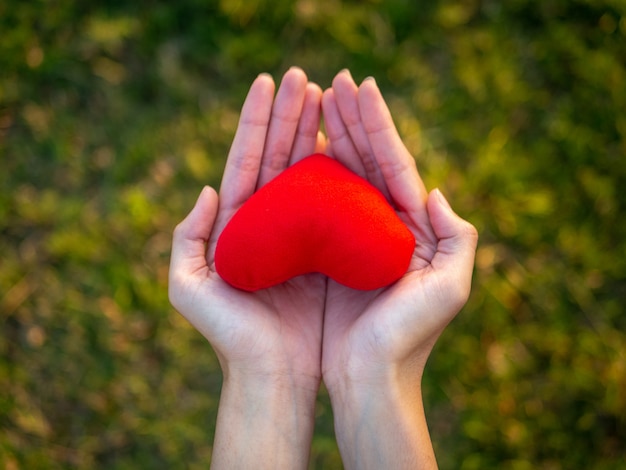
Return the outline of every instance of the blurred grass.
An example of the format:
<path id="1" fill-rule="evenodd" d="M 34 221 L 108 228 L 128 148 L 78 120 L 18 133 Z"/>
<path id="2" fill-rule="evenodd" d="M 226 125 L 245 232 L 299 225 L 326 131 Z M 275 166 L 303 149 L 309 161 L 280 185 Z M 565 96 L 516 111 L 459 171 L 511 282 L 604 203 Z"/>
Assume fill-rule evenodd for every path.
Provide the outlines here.
<path id="1" fill-rule="evenodd" d="M 397 124 L 429 187 L 441 187 L 460 214 L 472 221 L 481 233 L 473 294 L 467 307 L 446 331 L 431 358 L 425 379 L 425 401 L 441 469 L 619 469 L 626 465 L 626 315 L 626 195 L 626 4 L 623 0 L 387 1 L 298 0 L 140 1 L 1 0 L 0 5 L 0 431 L 0 463 L 5 469 L 104 468 L 205 468 L 209 460 L 221 379 L 217 362 L 206 342 L 168 305 L 166 284 L 171 230 L 190 208 L 203 184 L 217 185 L 249 82 L 262 71 L 278 77 L 291 65 L 299 65 L 324 88 L 340 68 L 350 68 L 357 80 L 373 74 L 391 105 Z M 341 468 L 332 430 L 332 415 L 327 396 L 321 392 L 310 468 Z"/>

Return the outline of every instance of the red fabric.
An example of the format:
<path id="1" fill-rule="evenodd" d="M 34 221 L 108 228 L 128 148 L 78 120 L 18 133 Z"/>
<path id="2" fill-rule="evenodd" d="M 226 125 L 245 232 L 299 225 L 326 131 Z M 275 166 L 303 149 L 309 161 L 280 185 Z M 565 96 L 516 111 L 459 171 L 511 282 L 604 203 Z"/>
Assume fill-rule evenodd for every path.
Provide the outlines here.
<path id="1" fill-rule="evenodd" d="M 314 272 L 322 273 L 351 288 L 365 290 L 380 288 L 396 281 L 406 272 L 415 246 L 415 239 L 380 192 L 368 182 L 329 157 L 317 154 L 308 157 L 288 168 L 250 197 L 231 219 L 221 234 L 216 247 L 215 264 L 218 274 L 232 286 L 248 291 L 253 291 L 273 286 L 298 275 Z"/>

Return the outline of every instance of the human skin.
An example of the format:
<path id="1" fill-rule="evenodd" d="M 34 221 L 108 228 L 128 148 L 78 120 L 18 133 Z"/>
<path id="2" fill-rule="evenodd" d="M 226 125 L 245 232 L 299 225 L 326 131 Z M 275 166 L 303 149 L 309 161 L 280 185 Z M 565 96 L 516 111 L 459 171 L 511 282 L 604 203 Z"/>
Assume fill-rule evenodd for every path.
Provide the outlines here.
<path id="1" fill-rule="evenodd" d="M 291 68 L 284 76 L 275 97 L 275 84 L 270 76 L 262 74 L 252 84 L 242 110 L 239 124 L 227 161 L 219 195 L 210 187 L 204 188 L 191 212 L 174 230 L 170 272 L 169 293 L 171 302 L 211 343 L 219 360 L 224 376 L 211 463 L 213 468 L 306 468 L 312 435 L 315 401 L 321 378 L 320 364 L 323 314 L 326 280 L 322 275 L 314 274 L 299 277 L 275 287 L 251 293 L 235 289 L 226 284 L 215 271 L 213 260 L 216 242 L 227 221 L 256 190 L 288 166 L 318 149 L 321 89 L 308 81 L 302 69 Z"/>
<path id="2" fill-rule="evenodd" d="M 477 237 L 475 228 L 455 214 L 438 189 L 427 193 L 413 158 L 400 139 L 388 109 L 373 78 L 357 86 L 347 70 L 339 73 L 324 94 L 300 69 L 294 68 L 285 73 L 276 96 L 274 82 L 268 75 L 260 75 L 252 85 L 242 109 L 239 125 L 228 157 L 219 195 L 210 187 L 204 188 L 190 214 L 174 229 L 169 290 L 171 303 L 212 343 L 224 375 L 211 463 L 213 468 L 307 468 L 312 437 L 316 395 L 322 378 L 327 386 L 334 410 L 336 435 L 345 468 L 437 468 L 424 414 L 421 392 L 421 380 L 426 361 L 439 335 L 468 299 Z M 316 273 L 298 277 L 278 286 L 250 293 L 231 288 L 215 272 L 213 260 L 217 240 L 226 223 L 250 195 L 290 165 L 313 152 L 325 152 L 380 188 L 417 240 L 408 272 L 395 284 L 375 291 L 352 290 Z M 322 108 L 327 138 L 318 131 Z"/>
<path id="3" fill-rule="evenodd" d="M 331 88 L 325 91 L 322 101 L 324 119 L 333 156 L 365 177 L 387 195 L 400 217 L 416 237 L 415 251 L 407 273 L 393 285 L 373 291 L 354 291 L 329 280 L 324 311 L 322 374 L 330 396 L 335 418 L 335 429 L 345 468 L 437 468 L 424 413 L 421 392 L 421 380 L 428 356 L 441 333 L 466 302 L 470 292 L 477 233 L 474 227 L 454 213 L 439 190 L 427 192 L 417 170 L 415 161 L 402 142 L 383 98 L 374 80 L 370 78 L 357 87 L 348 71 L 342 71 L 335 77 Z"/>

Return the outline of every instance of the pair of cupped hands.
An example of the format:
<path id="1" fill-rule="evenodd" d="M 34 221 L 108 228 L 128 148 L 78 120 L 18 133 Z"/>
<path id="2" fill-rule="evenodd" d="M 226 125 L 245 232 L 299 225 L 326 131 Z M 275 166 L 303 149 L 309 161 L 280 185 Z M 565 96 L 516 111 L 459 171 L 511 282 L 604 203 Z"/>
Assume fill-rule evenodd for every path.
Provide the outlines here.
<path id="1" fill-rule="evenodd" d="M 374 387 L 393 376 L 410 386 L 419 386 L 424 365 L 439 335 L 464 304 L 469 296 L 477 237 L 475 227 L 455 214 L 439 190 L 427 191 L 417 171 L 415 161 L 400 138 L 388 108 L 374 79 L 368 77 L 358 86 L 347 69 L 337 74 L 327 91 L 309 81 L 304 71 L 294 67 L 285 72 L 277 92 L 272 77 L 261 73 L 252 84 L 241 112 L 239 124 L 227 160 L 219 193 L 207 186 L 203 189 L 193 209 L 174 231 L 171 259 L 169 293 L 172 304 L 213 345 L 226 379 L 284 381 L 316 392 L 322 378 L 331 395 L 349 382 Z M 226 284 L 214 270 L 214 254 L 217 241 L 227 222 L 255 191 L 300 159 L 317 152 L 329 155 L 380 189 L 416 238 L 415 250 L 407 274 L 390 286 L 372 291 L 358 291 L 343 286 L 318 273 L 299 276 L 277 286 L 253 292 L 240 291 Z M 319 128 L 323 116 L 325 135 Z"/>

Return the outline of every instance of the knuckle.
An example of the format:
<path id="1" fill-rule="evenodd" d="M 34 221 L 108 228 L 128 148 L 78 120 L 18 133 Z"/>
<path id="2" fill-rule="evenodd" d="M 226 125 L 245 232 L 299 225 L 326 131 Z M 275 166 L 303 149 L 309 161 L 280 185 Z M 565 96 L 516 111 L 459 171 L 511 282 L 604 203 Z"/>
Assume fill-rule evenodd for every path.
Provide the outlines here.
<path id="1" fill-rule="evenodd" d="M 463 224 L 461 232 L 463 238 L 466 238 L 471 241 L 476 242 L 478 241 L 479 237 L 479 233 L 475 226 L 469 222 L 467 221 L 463 221 Z"/>

